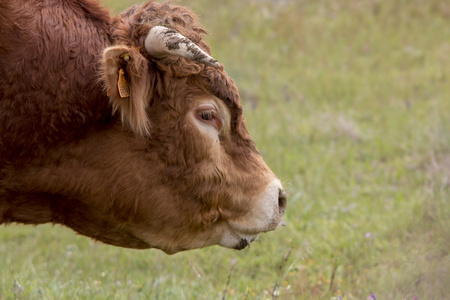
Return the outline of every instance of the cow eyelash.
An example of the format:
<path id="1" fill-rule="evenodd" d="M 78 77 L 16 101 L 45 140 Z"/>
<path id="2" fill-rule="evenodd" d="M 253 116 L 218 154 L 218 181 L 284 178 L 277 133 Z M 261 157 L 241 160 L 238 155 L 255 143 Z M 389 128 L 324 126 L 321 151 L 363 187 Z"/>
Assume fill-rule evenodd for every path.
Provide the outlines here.
<path id="1" fill-rule="evenodd" d="M 214 119 L 215 115 L 215 113 L 211 110 L 206 110 L 204 111 L 200 111 L 198 114 L 198 115 L 202 120 L 206 121 L 210 121 Z"/>
<path id="2" fill-rule="evenodd" d="M 198 107 L 196 111 L 196 118 L 200 121 L 207 125 L 212 126 L 214 126 L 219 131 L 222 127 L 222 122 L 217 110 L 214 105 L 209 104 L 205 104 Z"/>

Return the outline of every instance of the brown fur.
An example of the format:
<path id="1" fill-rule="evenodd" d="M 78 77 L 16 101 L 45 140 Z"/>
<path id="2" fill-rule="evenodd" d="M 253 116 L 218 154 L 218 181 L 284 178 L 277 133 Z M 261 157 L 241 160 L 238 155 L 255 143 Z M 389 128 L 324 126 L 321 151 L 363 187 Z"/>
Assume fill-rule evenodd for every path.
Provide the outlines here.
<path id="1" fill-rule="evenodd" d="M 273 175 L 262 160 L 245 126 L 236 86 L 226 73 L 182 58 L 170 56 L 160 60 L 150 57 L 143 47 L 145 37 L 151 27 L 161 25 L 175 29 L 206 51 L 211 51 L 202 38 L 205 31 L 190 11 L 178 6 L 150 2 L 132 7 L 113 18 L 93 0 L 54 0 L 28 1 L 5 0 L 0 2 L 0 223 L 17 222 L 35 224 L 50 222 L 64 224 L 83 234 L 110 244 L 134 248 L 157 247 L 170 253 L 190 248 L 194 240 L 205 240 L 205 245 L 217 243 L 214 239 L 211 226 L 221 226 L 226 220 L 246 215 Z M 231 132 L 221 134 L 221 146 L 214 155 L 210 150 L 216 146 L 208 144 L 186 115 L 201 99 L 212 95 L 222 100 L 231 113 Z M 117 73 L 121 66 L 125 69 L 132 93 L 127 99 L 119 98 L 116 87 Z M 117 58 L 122 53 L 129 53 L 132 59 L 126 63 Z M 122 122 L 115 117 L 115 110 L 120 112 Z M 151 245 L 143 236 L 153 239 Z M 106 96 L 107 88 L 112 95 Z"/>
<path id="2" fill-rule="evenodd" d="M 107 121 L 110 115 L 109 106 L 101 89 L 96 83 L 101 50 L 109 44 L 110 26 L 109 14 L 93 1 L 56 1 L 52 0 L 34 1 L 20 1 L 6 0 L 0 2 L 0 119 L 1 132 L 0 141 L 0 158 L 13 160 L 18 156 L 25 160 L 33 154 L 37 155 L 62 142 L 71 141 L 84 135 L 99 123 Z"/>

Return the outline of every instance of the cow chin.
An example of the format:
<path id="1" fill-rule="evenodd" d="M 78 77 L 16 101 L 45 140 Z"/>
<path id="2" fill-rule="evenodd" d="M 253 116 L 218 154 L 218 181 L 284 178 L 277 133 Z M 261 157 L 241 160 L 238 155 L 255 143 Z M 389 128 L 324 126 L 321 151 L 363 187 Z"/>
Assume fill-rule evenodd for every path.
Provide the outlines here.
<path id="1" fill-rule="evenodd" d="M 233 233 L 229 233 L 224 236 L 220 242 L 220 246 L 237 250 L 241 250 L 245 248 L 250 245 L 250 243 L 257 240 L 259 235 L 258 234 L 252 235 L 241 234 Z"/>

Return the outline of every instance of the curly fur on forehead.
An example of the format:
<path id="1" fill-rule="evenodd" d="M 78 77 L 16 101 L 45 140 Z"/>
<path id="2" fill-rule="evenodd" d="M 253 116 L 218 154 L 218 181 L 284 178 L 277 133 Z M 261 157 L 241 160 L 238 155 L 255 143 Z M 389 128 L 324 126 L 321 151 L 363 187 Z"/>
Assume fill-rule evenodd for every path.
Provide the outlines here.
<path id="1" fill-rule="evenodd" d="M 190 82 L 203 88 L 225 102 L 230 109 L 232 116 L 233 127 L 236 128 L 238 124 L 243 124 L 242 109 L 239 99 L 239 94 L 236 85 L 223 69 L 215 69 L 207 67 L 203 64 L 175 56 L 169 56 L 163 59 L 155 59 L 149 56 L 144 47 L 144 42 L 147 35 L 151 28 L 155 26 L 164 26 L 175 30 L 189 39 L 210 55 L 210 48 L 202 38 L 203 34 L 208 34 L 198 21 L 196 16 L 189 10 L 183 7 L 175 5 L 164 4 L 153 2 L 149 2 L 142 5 L 135 5 L 113 18 L 112 25 L 113 44 L 123 44 L 137 48 L 142 55 L 148 58 L 149 62 L 155 67 L 149 68 L 150 72 L 157 70 L 161 72 L 165 78 L 170 78 L 191 77 Z M 247 136 L 244 130 L 239 130 L 243 137 Z"/>

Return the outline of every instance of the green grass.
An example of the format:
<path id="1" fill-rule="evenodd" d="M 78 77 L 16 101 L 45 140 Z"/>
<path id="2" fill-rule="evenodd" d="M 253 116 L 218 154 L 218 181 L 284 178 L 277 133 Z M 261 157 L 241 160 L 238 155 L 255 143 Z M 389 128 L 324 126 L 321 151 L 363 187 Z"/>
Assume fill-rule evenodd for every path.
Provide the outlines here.
<path id="1" fill-rule="evenodd" d="M 373 293 L 379 299 L 445 299 L 450 293 L 450 83 L 450 4 L 442 0 L 381 0 L 223 1 L 191 0 L 180 2 L 196 11 L 208 31 L 214 57 L 221 61 L 239 86 L 249 129 L 265 159 L 287 188 L 289 201 L 285 218 L 288 225 L 262 237 L 251 248 L 240 252 L 214 247 L 168 256 L 157 250 L 135 251 L 97 244 L 62 227 L 49 225 L 34 227 L 14 225 L 0 228 L 0 299 L 14 299 L 13 284 L 14 278 L 22 285 L 24 298 L 35 299 L 329 299 L 340 296 L 346 299 L 365 299 Z M 117 12 L 133 1 L 104 1 Z"/>

